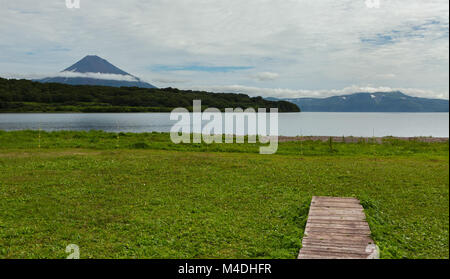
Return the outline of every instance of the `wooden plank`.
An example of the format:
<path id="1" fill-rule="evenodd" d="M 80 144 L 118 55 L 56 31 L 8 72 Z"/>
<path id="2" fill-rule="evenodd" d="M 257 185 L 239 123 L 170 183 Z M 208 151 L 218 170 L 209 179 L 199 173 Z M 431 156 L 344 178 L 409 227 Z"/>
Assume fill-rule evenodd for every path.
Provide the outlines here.
<path id="1" fill-rule="evenodd" d="M 338 197 L 340 198 L 332 197 L 317 197 L 317 196 L 311 201 L 316 202 L 320 201 L 335 202 L 342 202 L 352 204 L 350 203 L 356 204 L 360 204 L 359 200 L 355 198 L 346 198 Z"/>
<path id="2" fill-rule="evenodd" d="M 353 252 L 360 253 L 360 252 L 363 247 L 364 249 L 366 248 L 361 246 L 356 246 L 336 245 L 329 244 L 325 245 L 320 245 L 316 244 L 313 249 L 321 251 L 325 251 L 342 252 Z M 303 248 L 306 249 L 308 248 Z"/>
<path id="3" fill-rule="evenodd" d="M 307 223 L 306 230 L 304 231 L 321 230 L 328 230 L 326 229 L 333 230 L 350 230 L 363 231 L 369 233 L 370 233 L 370 228 L 367 226 L 362 226 L 364 225 L 359 226 L 353 225 L 354 226 L 346 225 L 330 225 L 313 223 L 309 223 L 308 225 Z"/>
<path id="4" fill-rule="evenodd" d="M 339 221 L 335 221 L 331 220 L 327 221 L 319 220 L 307 220 L 312 222 L 309 223 L 324 224 L 331 224 L 354 225 L 359 225 L 363 224 L 367 225 L 367 223 L 365 220 L 347 221 L 343 220 Z"/>
<path id="5" fill-rule="evenodd" d="M 311 216 L 312 220 L 332 221 L 340 220 L 347 221 L 361 221 L 361 220 L 360 216 Z"/>
<path id="6" fill-rule="evenodd" d="M 319 252 L 313 251 L 315 252 L 306 252 L 300 255 L 298 259 L 361 259 L 366 258 L 363 254 L 359 253 L 345 253 L 341 252 L 337 253 L 325 252 Z"/>
<path id="7" fill-rule="evenodd" d="M 313 248 L 315 249 L 309 248 L 302 248 L 304 249 L 303 253 L 307 254 L 320 255 L 325 255 L 348 256 L 353 258 L 357 258 L 361 257 L 363 258 L 367 257 L 367 254 L 361 250 L 357 251 L 353 251 L 338 249 L 323 249 Z"/>
<path id="8" fill-rule="evenodd" d="M 311 222 L 306 225 L 306 228 L 321 228 L 340 229 L 361 229 L 365 230 L 370 231 L 370 229 L 368 225 L 363 223 L 346 223 L 342 224 L 336 223 L 317 223 Z"/>
<path id="9" fill-rule="evenodd" d="M 371 242 L 371 240 L 369 236 L 363 235 L 341 234 L 333 233 L 312 233 L 307 235 L 308 239 L 326 240 L 345 241 L 350 239 L 352 241 L 356 241 L 367 242 L 369 245 Z"/>
<path id="10" fill-rule="evenodd" d="M 367 223 L 367 222 L 352 221 L 344 220 L 323 220 L 309 219 L 307 225 L 316 226 L 345 226 L 357 228 L 358 227 L 364 227 L 368 228 L 369 227 Z"/>
<path id="11" fill-rule="evenodd" d="M 346 229 L 340 228 L 314 228 L 314 227 L 309 229 L 309 233 L 325 233 L 329 232 L 332 233 L 351 234 L 362 235 L 366 235 L 370 236 L 371 233 L 370 230 L 365 229 L 361 229 L 347 228 Z"/>
<path id="12" fill-rule="evenodd" d="M 362 206 L 357 204 L 338 203 L 337 203 L 315 203 L 315 207 L 318 208 L 336 208 L 353 209 L 362 209 Z"/>
<path id="13" fill-rule="evenodd" d="M 313 213 L 320 214 L 340 215 L 365 215 L 363 211 L 358 209 L 353 209 L 333 208 L 312 208 L 311 210 L 310 208 L 309 214 Z"/>
<path id="14" fill-rule="evenodd" d="M 314 210 L 310 210 L 309 215 L 312 216 L 346 216 L 350 217 L 355 216 L 361 216 L 364 218 L 365 218 L 365 214 L 363 212 L 354 210 L 344 210 L 320 209 L 312 209 Z"/>
<path id="15" fill-rule="evenodd" d="M 337 205 L 337 206 L 341 205 L 345 205 L 351 207 L 358 207 L 362 206 L 358 202 L 351 200 L 352 201 L 338 200 L 334 200 L 336 201 L 330 200 L 314 200 L 313 202 L 312 200 L 312 205 L 325 206 L 329 206 L 327 205 L 333 206 Z"/>
<path id="16" fill-rule="evenodd" d="M 367 248 L 374 243 L 371 237 L 370 229 L 366 221 L 365 214 L 363 208 L 358 200 L 354 198 L 328 197 L 321 197 L 313 196 L 306 227 L 302 243 L 302 248 L 299 253 L 298 259 L 361 259 L 368 258 L 373 250 Z"/>
<path id="17" fill-rule="evenodd" d="M 338 206 L 336 207 L 343 206 L 360 208 L 362 207 L 359 203 L 355 202 L 340 201 L 322 200 L 316 200 L 312 201 L 311 205 L 318 206 Z"/>
<path id="18" fill-rule="evenodd" d="M 322 240 L 312 239 L 303 239 L 305 240 L 301 243 L 305 246 L 308 245 L 327 246 L 331 246 L 350 247 L 359 247 L 360 249 L 364 249 L 368 246 L 367 245 L 366 241 L 359 242 L 355 241 L 345 241 L 347 242 L 333 241 Z"/>

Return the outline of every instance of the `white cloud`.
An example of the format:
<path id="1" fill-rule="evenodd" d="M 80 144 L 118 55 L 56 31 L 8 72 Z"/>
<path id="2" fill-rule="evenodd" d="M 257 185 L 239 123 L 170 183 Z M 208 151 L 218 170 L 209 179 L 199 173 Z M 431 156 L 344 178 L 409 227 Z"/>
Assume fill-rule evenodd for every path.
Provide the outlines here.
<path id="1" fill-rule="evenodd" d="M 88 72 L 86 73 L 82 73 L 67 71 L 63 71 L 65 72 L 56 73 L 58 74 L 47 76 L 50 77 L 56 77 L 77 78 L 89 78 L 96 79 L 109 80 L 128 81 L 135 82 L 139 80 L 136 77 L 129 75 L 114 74 L 98 73 L 92 73 Z"/>
<path id="2" fill-rule="evenodd" d="M 0 77 L 8 79 L 38 79 L 58 77 L 73 78 L 89 78 L 107 80 L 128 81 L 133 82 L 140 81 L 136 77 L 129 75 L 112 74 L 98 73 L 81 73 L 75 72 L 66 71 L 53 74 L 22 74 L 10 73 L 0 74 Z"/>
<path id="3" fill-rule="evenodd" d="M 240 93 L 247 94 L 254 97 L 257 96 L 283 98 L 293 98 L 312 97 L 317 98 L 353 94 L 351 93 L 362 92 L 372 93 L 379 92 L 388 92 L 399 91 L 411 96 L 418 97 L 433 98 L 448 99 L 449 97 L 448 92 L 435 92 L 430 90 L 426 90 L 410 88 L 373 87 L 369 86 L 350 86 L 342 89 L 320 90 L 297 90 L 278 88 L 266 88 L 252 87 L 240 85 L 231 85 L 229 86 L 196 86 L 189 88 L 196 90 L 204 90 L 219 93 Z"/>
<path id="4" fill-rule="evenodd" d="M 0 0 L 0 75 L 10 72 L 23 74 L 56 72 L 69 66 L 85 54 L 97 54 L 136 76 L 149 80 L 160 79 L 162 84 L 175 86 L 180 79 L 185 87 L 193 87 L 200 84 L 208 87 L 236 84 L 255 89 L 264 81 L 265 87 L 280 88 L 302 88 L 312 92 L 334 92 L 333 88 L 347 88 L 354 84 L 369 84 L 373 87 L 413 88 L 431 96 L 448 95 L 449 87 L 449 11 L 448 0 L 380 0 L 380 8 L 368 8 L 364 0 L 246 0 L 175 0 L 81 1 L 81 9 L 67 9 L 63 0 L 30 1 L 26 0 Z M 214 73 L 173 71 L 166 77 L 152 70 L 154 65 L 171 65 L 252 66 L 247 72 Z M 260 73 L 276 73 L 278 77 L 262 77 Z M 280 89 L 280 92 L 298 94 L 297 90 Z"/>
<path id="5" fill-rule="evenodd" d="M 187 80 L 174 79 L 166 78 L 154 78 L 153 77 L 152 82 L 166 84 L 174 84 L 190 82 Z"/>
<path id="6" fill-rule="evenodd" d="M 279 74 L 278 73 L 266 72 L 262 72 L 255 74 L 253 77 L 260 81 L 269 81 L 276 80 L 279 76 Z"/>
<path id="7" fill-rule="evenodd" d="M 133 76 L 129 75 L 114 74 L 98 73 L 93 73 L 89 72 L 85 73 L 81 73 L 69 71 L 65 71 L 54 74 L 17 74 L 11 73 L 1 74 L 0 77 L 8 79 L 35 79 L 52 78 L 56 77 L 73 78 L 88 78 L 106 80 L 128 81 L 133 82 L 142 81 Z"/>

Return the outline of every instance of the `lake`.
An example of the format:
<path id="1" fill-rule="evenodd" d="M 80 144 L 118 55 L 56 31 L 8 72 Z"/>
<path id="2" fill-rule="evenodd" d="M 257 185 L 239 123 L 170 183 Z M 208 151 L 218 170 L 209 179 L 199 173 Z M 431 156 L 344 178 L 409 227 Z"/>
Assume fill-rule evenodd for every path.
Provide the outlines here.
<path id="1" fill-rule="evenodd" d="M 285 136 L 295 136 L 299 135 L 308 136 L 362 136 L 366 137 L 377 136 L 394 136 L 403 137 L 422 136 L 449 137 L 449 113 L 337 113 L 315 112 L 303 112 L 301 113 L 279 113 L 279 134 Z M 7 130 L 40 129 L 48 131 L 67 130 L 102 130 L 110 132 L 169 132 L 171 128 L 177 121 L 171 121 L 168 113 L 91 113 L 87 114 L 79 113 L 2 113 L 0 117 L 0 130 Z"/>

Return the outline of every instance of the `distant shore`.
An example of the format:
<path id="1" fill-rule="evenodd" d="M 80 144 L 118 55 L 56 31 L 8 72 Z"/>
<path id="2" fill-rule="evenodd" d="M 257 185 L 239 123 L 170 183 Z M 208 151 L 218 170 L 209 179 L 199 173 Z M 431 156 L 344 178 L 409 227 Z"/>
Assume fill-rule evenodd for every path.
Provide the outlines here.
<path id="1" fill-rule="evenodd" d="M 281 136 L 278 139 L 279 142 L 305 141 L 323 141 L 321 142 L 329 141 L 331 137 L 333 142 L 340 142 L 355 143 L 363 141 L 366 142 L 371 142 L 382 143 L 383 140 L 392 139 L 408 141 L 431 142 L 448 142 L 450 138 L 446 137 L 391 137 L 393 136 L 387 137 L 363 137 L 343 136 L 339 137 L 321 136 L 299 136 L 295 137 Z"/>

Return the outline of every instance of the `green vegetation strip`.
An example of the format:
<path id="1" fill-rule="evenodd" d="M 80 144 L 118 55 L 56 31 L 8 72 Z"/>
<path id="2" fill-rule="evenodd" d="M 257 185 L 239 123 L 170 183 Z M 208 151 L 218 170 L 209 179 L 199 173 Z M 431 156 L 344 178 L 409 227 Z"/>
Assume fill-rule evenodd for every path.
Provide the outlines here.
<path id="1" fill-rule="evenodd" d="M 176 107 L 184 107 L 192 111 L 193 100 L 201 100 L 203 108 L 210 107 L 218 108 L 223 111 L 227 108 L 278 108 L 280 112 L 299 112 L 297 105 L 284 101 L 272 101 L 266 100 L 261 97 L 250 97 L 244 94 L 224 93 L 214 93 L 201 91 L 181 90 L 174 88 L 156 89 L 149 89 L 133 87 L 114 87 L 81 85 L 75 86 L 66 84 L 33 82 L 28 80 L 11 80 L 0 78 L 0 112 L 122 112 L 169 112 Z"/>
<path id="2" fill-rule="evenodd" d="M 381 144 L 366 143 L 292 142 L 280 143 L 278 155 L 259 155 L 257 144 L 173 145 L 166 134 L 119 134 L 99 132 L 55 132 L 21 131 L 17 132 L 0 132 L 0 258 L 66 258 L 65 247 L 71 243 L 79 245 L 81 258 L 296 258 L 307 219 L 311 195 L 355 197 L 361 200 L 375 241 L 380 248 L 382 258 L 449 258 L 449 176 L 448 143 L 429 143 L 388 139 Z"/>

